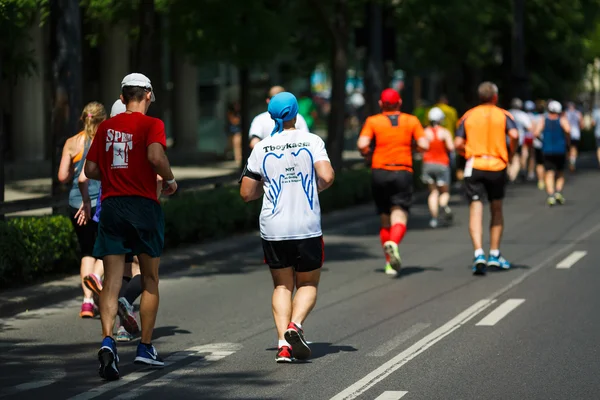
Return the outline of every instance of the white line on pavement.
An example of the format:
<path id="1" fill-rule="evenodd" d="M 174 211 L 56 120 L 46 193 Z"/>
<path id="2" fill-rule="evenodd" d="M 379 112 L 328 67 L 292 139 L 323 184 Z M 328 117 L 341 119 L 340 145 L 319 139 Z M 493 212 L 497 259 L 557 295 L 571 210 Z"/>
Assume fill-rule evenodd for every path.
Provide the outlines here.
<path id="1" fill-rule="evenodd" d="M 150 391 L 167 385 L 178 379 L 187 375 L 191 375 L 199 369 L 224 358 L 234 353 L 241 348 L 241 345 L 235 344 L 231 344 L 230 346 L 220 349 L 211 350 L 209 354 L 201 359 L 190 364 L 185 367 L 170 372 L 163 376 L 144 385 L 131 390 L 121 395 L 114 398 L 114 400 L 127 400 L 137 398 L 145 394 Z M 198 353 L 206 353 L 207 349 L 203 351 L 199 351 Z"/>
<path id="2" fill-rule="evenodd" d="M 525 302 L 525 299 L 508 299 L 503 303 L 491 312 L 475 325 L 478 326 L 493 326 L 497 323 L 512 311 L 520 305 Z"/>
<path id="3" fill-rule="evenodd" d="M 422 331 L 431 325 L 428 323 L 417 323 L 405 331 L 388 341 L 379 346 L 377 349 L 367 355 L 371 357 L 379 357 L 384 356 L 390 352 L 403 343 L 415 336 Z"/>
<path id="4" fill-rule="evenodd" d="M 571 268 L 574 264 L 587 255 L 587 251 L 573 251 L 570 255 L 557 264 L 556 268 L 559 269 L 567 269 Z"/>
<path id="5" fill-rule="evenodd" d="M 405 364 L 454 331 L 491 305 L 496 301 L 487 299 L 479 301 L 433 332 L 426 336 L 410 347 L 402 352 L 349 387 L 332 398 L 331 400 L 347 400 L 354 399 L 397 370 Z"/>
<path id="6" fill-rule="evenodd" d="M 489 300 L 497 298 L 521 283 L 527 278 L 538 271 L 564 253 L 577 245 L 581 242 L 600 230 L 600 222 L 587 231 L 582 234 L 572 242 L 559 249 L 541 262 L 512 281 L 507 285 L 492 294 L 489 299 L 480 301 L 449 322 L 445 325 L 433 332 L 415 344 L 363 378 L 335 396 L 330 400 L 349 400 L 357 397 L 395 371 L 412 359 L 420 354 L 437 342 L 458 328 L 458 325 L 453 327 L 445 328 L 462 315 L 478 306 L 482 308 L 475 311 L 466 319 L 469 320 L 495 302 L 497 300 Z M 448 331 L 444 334 L 440 335 L 439 331 L 444 329 Z M 466 320 L 460 324 L 464 324 Z"/>
<path id="7" fill-rule="evenodd" d="M 218 343 L 201 346 L 197 346 L 184 351 L 175 353 L 164 359 L 166 367 L 190 357 L 208 353 L 210 354 L 200 361 L 206 362 L 215 360 L 210 356 L 216 353 L 220 355 L 223 351 L 230 351 L 234 352 L 239 349 L 242 345 L 230 343 Z M 117 381 L 109 382 L 70 398 L 67 400 L 85 400 L 92 399 L 125 385 L 136 381 L 150 374 L 161 370 L 153 369 L 131 373 L 123 377 Z"/>
<path id="8" fill-rule="evenodd" d="M 386 391 L 379 396 L 374 400 L 398 400 L 408 393 L 407 391 Z"/>

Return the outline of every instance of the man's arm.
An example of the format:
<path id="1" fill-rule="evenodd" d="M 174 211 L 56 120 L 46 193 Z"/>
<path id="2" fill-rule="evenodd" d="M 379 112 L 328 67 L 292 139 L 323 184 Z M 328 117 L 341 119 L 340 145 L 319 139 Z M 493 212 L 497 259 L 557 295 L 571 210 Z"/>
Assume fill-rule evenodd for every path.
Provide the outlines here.
<path id="1" fill-rule="evenodd" d="M 83 171 L 84 171 L 85 175 L 88 179 L 91 179 L 101 181 L 101 172 L 99 167 L 97 163 L 87 159 L 85 163 Z"/>
<path id="2" fill-rule="evenodd" d="M 371 151 L 371 142 L 374 136 L 374 132 L 371 126 L 370 119 L 371 118 L 367 118 L 359 136 L 357 143 L 357 147 L 360 152 L 364 157 L 369 155 Z"/>
<path id="3" fill-rule="evenodd" d="M 463 118 L 459 123 L 455 135 L 454 146 L 457 153 L 464 156 L 465 152 L 466 132 L 464 124 L 465 123 L 465 119 Z"/>
<path id="4" fill-rule="evenodd" d="M 413 137 L 415 140 L 417 147 L 417 151 L 422 152 L 429 150 L 429 141 L 425 135 L 424 130 L 419 120 L 415 116 L 415 124 L 413 130 Z"/>
<path id="5" fill-rule="evenodd" d="M 567 146 L 570 147 L 571 145 L 571 138 L 570 134 L 571 132 L 571 128 L 567 118 L 563 116 L 564 117 L 560 117 L 560 124 L 564 132 L 566 140 Z"/>
<path id="6" fill-rule="evenodd" d="M 445 130 L 445 132 L 444 136 L 445 136 L 444 140 L 446 148 L 447 151 L 450 152 L 454 151 L 454 145 L 451 133 L 449 131 Z"/>
<path id="7" fill-rule="evenodd" d="M 536 137 L 540 137 L 543 130 L 544 130 L 545 126 L 545 119 L 540 119 L 535 126 L 534 131 L 534 136 Z"/>
<path id="8" fill-rule="evenodd" d="M 329 161 L 317 161 L 314 165 L 316 173 L 318 178 L 317 187 L 319 193 L 329 188 L 333 184 L 335 177 L 335 173 L 333 167 Z"/>

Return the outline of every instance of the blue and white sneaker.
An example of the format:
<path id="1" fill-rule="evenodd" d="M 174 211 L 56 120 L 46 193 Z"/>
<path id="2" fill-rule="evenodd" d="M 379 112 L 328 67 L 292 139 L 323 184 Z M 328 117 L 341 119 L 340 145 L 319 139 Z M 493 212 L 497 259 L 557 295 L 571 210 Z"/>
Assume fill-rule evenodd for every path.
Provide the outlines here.
<path id="1" fill-rule="evenodd" d="M 501 255 L 497 256 L 494 256 L 490 255 L 487 262 L 488 266 L 491 266 L 507 270 L 511 268 L 511 264 Z"/>
<path id="2" fill-rule="evenodd" d="M 134 361 L 137 364 L 143 364 L 155 367 L 164 367 L 164 361 L 159 357 L 155 347 L 151 344 L 148 345 L 140 343 L 138 344 L 136 357 Z"/>
<path id="3" fill-rule="evenodd" d="M 486 270 L 487 264 L 486 259 L 484 255 L 480 255 L 474 258 L 472 270 L 474 275 L 484 275 L 486 274 Z"/>
<path id="4" fill-rule="evenodd" d="M 118 365 L 119 359 L 116 346 L 116 342 L 110 337 L 105 337 L 102 342 L 101 347 L 98 353 L 98 358 L 100 363 L 99 372 L 100 377 L 109 381 L 118 380 L 120 377 Z"/>

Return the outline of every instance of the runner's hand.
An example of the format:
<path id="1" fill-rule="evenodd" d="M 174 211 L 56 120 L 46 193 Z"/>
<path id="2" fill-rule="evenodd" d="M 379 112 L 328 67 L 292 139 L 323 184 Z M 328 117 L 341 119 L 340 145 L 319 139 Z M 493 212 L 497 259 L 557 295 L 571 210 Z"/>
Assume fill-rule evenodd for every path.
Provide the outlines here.
<path id="1" fill-rule="evenodd" d="M 169 196 L 170 195 L 174 194 L 177 190 L 178 186 L 176 181 L 173 179 L 169 184 L 167 180 L 163 180 L 163 187 L 162 194 Z"/>
<path id="2" fill-rule="evenodd" d="M 89 201 L 84 201 L 75 215 L 75 219 L 78 225 L 81 226 L 86 225 L 89 220 L 90 220 L 91 216 L 91 202 Z"/>

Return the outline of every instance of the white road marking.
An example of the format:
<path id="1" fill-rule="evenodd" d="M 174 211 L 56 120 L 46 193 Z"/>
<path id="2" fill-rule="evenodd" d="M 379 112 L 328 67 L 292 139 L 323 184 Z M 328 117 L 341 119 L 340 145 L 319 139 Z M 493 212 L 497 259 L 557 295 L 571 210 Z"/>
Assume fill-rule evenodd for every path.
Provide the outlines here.
<path id="1" fill-rule="evenodd" d="M 426 336 L 410 347 L 402 352 L 349 387 L 332 398 L 330 400 L 348 400 L 356 398 L 400 368 L 405 364 L 454 331 L 480 313 L 496 301 L 487 299 L 479 301 L 433 332 Z"/>
<path id="2" fill-rule="evenodd" d="M 218 343 L 194 347 L 184 351 L 175 353 L 164 359 L 166 366 L 167 367 L 185 359 L 194 356 L 209 353 L 207 356 L 197 362 L 192 363 L 186 369 L 199 362 L 207 363 L 215 361 L 215 357 L 218 359 L 226 357 L 223 353 L 228 352 L 230 354 L 240 349 L 242 345 L 231 343 Z M 81 393 L 68 399 L 69 400 L 86 400 L 95 398 L 108 392 L 138 380 L 150 374 L 162 370 L 158 369 L 150 369 L 142 371 L 136 372 L 124 376 L 119 380 L 103 384 L 86 392 Z M 148 390 L 143 389 L 153 383 L 152 382 L 139 388 L 141 395 Z M 177 369 L 156 380 L 158 381 L 164 380 L 166 376 L 177 373 Z M 135 389 L 127 393 L 138 393 Z M 133 397 L 127 397 L 117 397 L 121 399 Z"/>
<path id="3" fill-rule="evenodd" d="M 520 305 L 525 302 L 525 299 L 508 299 L 503 303 L 491 312 L 475 325 L 478 326 L 493 326 L 497 323 L 503 318 Z"/>
<path id="4" fill-rule="evenodd" d="M 572 242 L 559 249 L 541 262 L 512 281 L 507 285 L 492 294 L 487 300 L 483 300 L 477 303 L 448 323 L 430 334 L 397 356 L 369 374 L 361 380 L 355 383 L 331 399 L 331 400 L 354 399 L 367 390 L 385 378 L 412 359 L 458 328 L 458 326 L 444 328 L 462 315 L 473 309 L 473 314 L 468 317 L 461 325 L 488 307 L 495 302 L 497 298 L 521 283 L 530 276 L 538 271 L 553 261 L 562 254 L 571 249 L 590 236 L 600 230 L 600 222 L 582 234 Z M 444 334 L 437 332 L 443 329 L 450 331 Z M 478 310 L 476 306 L 481 307 Z"/>
<path id="5" fill-rule="evenodd" d="M 408 393 L 407 391 L 386 391 L 379 396 L 374 400 L 398 400 Z"/>
<path id="6" fill-rule="evenodd" d="M 384 356 L 390 352 L 403 343 L 407 341 L 416 335 L 430 326 L 430 323 L 417 323 L 405 331 L 401 333 L 395 337 L 381 345 L 375 350 L 367 355 L 373 357 L 379 357 Z"/>
<path id="7" fill-rule="evenodd" d="M 232 345 L 222 350 L 211 350 L 209 354 L 201 359 L 190 364 L 183 368 L 177 369 L 163 376 L 144 385 L 131 390 L 121 395 L 114 398 L 114 400 L 127 400 L 137 398 L 152 390 L 165 386 L 182 377 L 195 373 L 198 369 L 206 366 L 213 362 L 220 360 L 234 353 L 241 348 L 241 345 Z M 200 351 L 197 353 L 204 353 L 208 350 Z"/>
<path id="8" fill-rule="evenodd" d="M 587 255 L 587 251 L 573 251 L 570 255 L 557 264 L 556 268 L 559 269 L 567 269 L 571 268 L 574 264 Z"/>
<path id="9" fill-rule="evenodd" d="M 45 371 L 34 370 L 30 373 L 35 376 L 36 380 L 30 382 L 26 382 L 7 388 L 0 392 L 0 398 L 11 395 L 14 395 L 18 393 L 36 389 L 51 385 L 67 376 L 66 371 L 62 368 L 55 368 Z"/>

